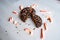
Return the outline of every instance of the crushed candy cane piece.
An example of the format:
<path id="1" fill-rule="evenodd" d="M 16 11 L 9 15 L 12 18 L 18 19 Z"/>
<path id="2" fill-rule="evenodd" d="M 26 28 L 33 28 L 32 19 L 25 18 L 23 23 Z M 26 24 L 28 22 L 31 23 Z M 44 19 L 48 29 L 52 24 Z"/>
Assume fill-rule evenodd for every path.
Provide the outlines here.
<path id="1" fill-rule="evenodd" d="M 22 10 L 23 8 L 22 4 L 21 6 L 20 4 L 19 9 Z"/>
<path id="2" fill-rule="evenodd" d="M 40 12 L 49 12 L 46 10 L 40 10 Z"/>
<path id="3" fill-rule="evenodd" d="M 52 17 L 48 16 L 47 15 L 47 19 L 49 22 L 53 22 Z"/>
<path id="4" fill-rule="evenodd" d="M 24 31 L 26 31 L 29 35 L 33 35 L 33 34 L 32 30 L 31 30 L 27 28 L 25 28 Z"/>
<path id="5" fill-rule="evenodd" d="M 32 4 L 30 7 L 34 8 L 39 6 L 36 4 Z"/>
<path id="6" fill-rule="evenodd" d="M 13 23 L 13 17 L 9 17 L 9 20 L 8 21 L 12 23 Z"/>
<path id="7" fill-rule="evenodd" d="M 19 13 L 15 11 L 11 12 L 14 14 L 18 14 Z"/>
<path id="8" fill-rule="evenodd" d="M 43 39 L 43 29 L 41 27 L 41 31 L 40 38 Z"/>
<path id="9" fill-rule="evenodd" d="M 46 30 L 47 23 L 46 25 L 46 23 L 42 24 L 44 25 L 44 30 Z"/>
<path id="10" fill-rule="evenodd" d="M 17 27 L 19 25 L 17 21 L 13 21 L 13 25 L 14 23 Z"/>

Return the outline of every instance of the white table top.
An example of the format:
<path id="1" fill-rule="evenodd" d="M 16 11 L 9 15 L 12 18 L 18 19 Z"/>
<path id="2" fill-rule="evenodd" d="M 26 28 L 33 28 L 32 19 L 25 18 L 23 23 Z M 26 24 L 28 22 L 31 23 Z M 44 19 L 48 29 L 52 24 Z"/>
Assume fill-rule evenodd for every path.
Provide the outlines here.
<path id="1" fill-rule="evenodd" d="M 41 15 L 39 11 L 40 9 L 45 9 L 48 10 L 52 12 L 53 19 L 54 20 L 52 24 L 51 23 L 47 22 L 48 24 L 47 28 L 49 29 L 45 31 L 45 37 L 44 40 L 60 40 L 60 17 L 59 17 L 60 16 L 60 3 L 57 2 L 56 0 L 16 0 L 16 1 L 13 0 L 12 2 L 11 0 L 6 0 L 4 1 L 4 0 L 0 0 L 0 40 L 42 40 L 40 39 L 40 28 L 35 30 L 35 31 L 32 32 L 35 34 L 33 36 L 29 36 L 26 32 L 23 31 L 23 29 L 27 27 L 27 28 L 31 28 L 31 29 L 35 27 L 34 24 L 32 23 L 32 21 L 30 21 L 31 19 L 28 19 L 26 23 L 24 23 L 18 18 L 18 15 L 14 15 L 12 12 L 13 11 L 16 10 L 17 12 L 19 12 L 19 5 L 23 5 L 25 7 L 32 5 L 32 4 L 37 4 L 39 6 L 36 8 L 36 14 L 42 17 L 43 20 L 43 17 L 42 14 Z M 11 15 L 15 20 L 22 24 L 18 26 L 18 28 L 15 28 L 15 25 L 10 23 L 10 22 L 8 22 L 8 19 Z M 17 34 L 18 31 L 21 30 L 18 34 Z M 27 25 L 30 24 L 30 26 Z M 7 30 L 7 32 L 5 32 Z M 43 21 L 44 22 L 44 21 Z M 27 24 L 26 24 L 27 23 Z M 43 27 L 43 26 L 42 26 Z"/>

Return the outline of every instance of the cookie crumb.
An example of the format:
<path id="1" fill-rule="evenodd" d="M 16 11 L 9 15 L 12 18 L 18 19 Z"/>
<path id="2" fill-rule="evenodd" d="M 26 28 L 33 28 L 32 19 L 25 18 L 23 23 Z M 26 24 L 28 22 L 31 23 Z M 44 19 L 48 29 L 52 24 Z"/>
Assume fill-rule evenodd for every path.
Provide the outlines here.
<path id="1" fill-rule="evenodd" d="M 4 31 L 7 32 L 7 31 L 8 30 Z"/>
<path id="2" fill-rule="evenodd" d="M 32 36 L 33 34 L 32 30 L 28 28 L 25 28 L 24 31 L 25 31 L 30 35 Z"/>
<path id="3" fill-rule="evenodd" d="M 16 28 L 18 28 L 17 25 Z"/>
<path id="4" fill-rule="evenodd" d="M 33 28 L 34 31 L 36 28 Z"/>
<path id="5" fill-rule="evenodd" d="M 19 33 L 18 31 L 17 34 Z"/>
<path id="6" fill-rule="evenodd" d="M 30 25 L 29 23 L 28 26 Z"/>

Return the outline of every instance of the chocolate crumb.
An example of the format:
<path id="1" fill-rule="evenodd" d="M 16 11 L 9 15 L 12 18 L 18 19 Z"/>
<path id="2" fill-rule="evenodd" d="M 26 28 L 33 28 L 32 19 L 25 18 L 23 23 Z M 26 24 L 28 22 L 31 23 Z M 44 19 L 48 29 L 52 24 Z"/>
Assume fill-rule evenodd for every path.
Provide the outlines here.
<path id="1" fill-rule="evenodd" d="M 33 28 L 34 31 L 36 28 Z"/>
<path id="2" fill-rule="evenodd" d="M 28 26 L 30 25 L 29 23 Z"/>
<path id="3" fill-rule="evenodd" d="M 7 32 L 7 31 L 8 30 L 4 31 Z"/>
<path id="4" fill-rule="evenodd" d="M 17 34 L 19 33 L 18 31 Z"/>
<path id="5" fill-rule="evenodd" d="M 20 24 L 21 26 L 21 23 Z"/>
<path id="6" fill-rule="evenodd" d="M 16 27 L 17 29 L 17 26 Z"/>

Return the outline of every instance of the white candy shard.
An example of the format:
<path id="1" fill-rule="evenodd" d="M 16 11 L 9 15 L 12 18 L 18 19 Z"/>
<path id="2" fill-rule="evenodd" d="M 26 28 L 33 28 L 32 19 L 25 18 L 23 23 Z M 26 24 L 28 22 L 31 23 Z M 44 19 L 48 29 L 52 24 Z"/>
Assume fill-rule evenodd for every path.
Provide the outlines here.
<path id="1" fill-rule="evenodd" d="M 46 29 L 47 25 L 45 21 L 43 25 L 44 25 L 44 30 L 48 29 L 47 28 Z"/>

